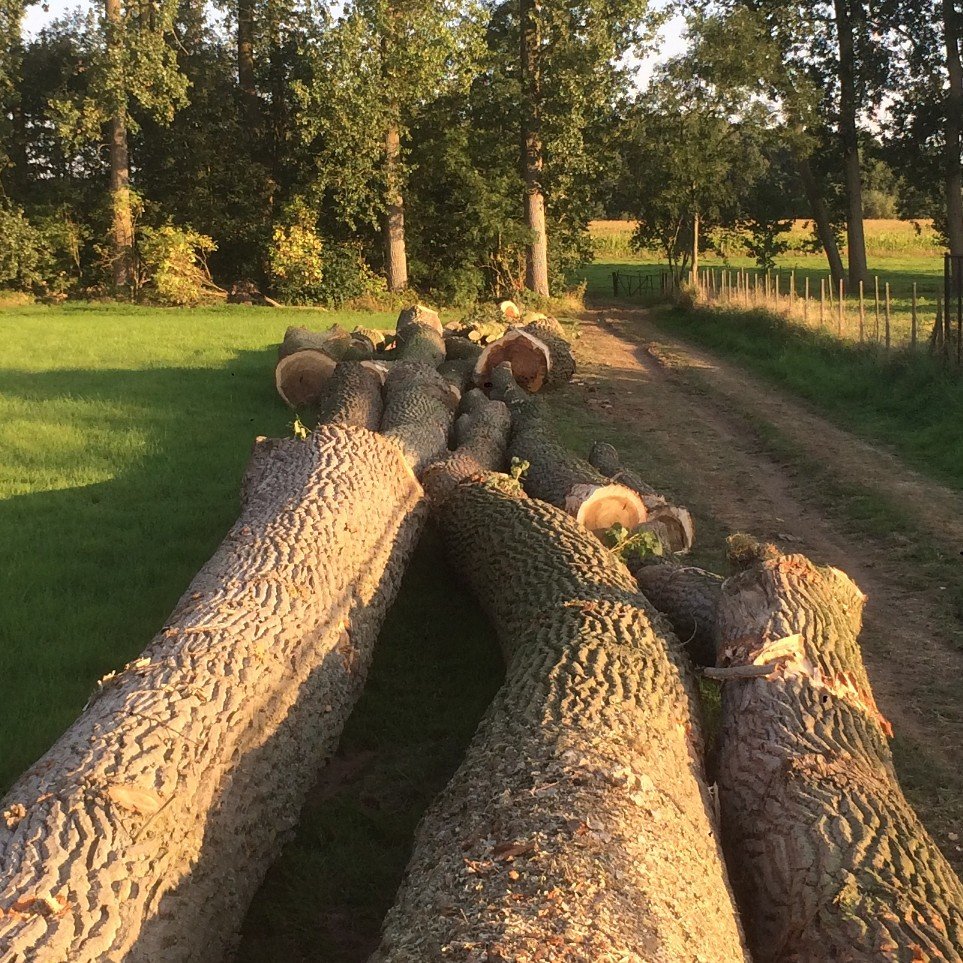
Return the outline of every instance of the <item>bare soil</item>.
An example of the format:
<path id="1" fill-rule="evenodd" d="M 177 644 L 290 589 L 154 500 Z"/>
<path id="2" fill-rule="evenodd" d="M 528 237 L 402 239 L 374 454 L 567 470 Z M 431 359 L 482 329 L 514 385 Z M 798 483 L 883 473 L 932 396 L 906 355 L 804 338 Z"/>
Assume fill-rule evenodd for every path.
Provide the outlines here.
<path id="1" fill-rule="evenodd" d="M 879 704 L 895 729 L 894 753 L 903 783 L 937 841 L 959 869 L 963 863 L 963 773 L 959 762 L 963 739 L 963 626 L 951 600 L 959 597 L 963 540 L 963 496 L 907 468 L 894 456 L 852 435 L 779 390 L 661 331 L 646 311 L 609 309 L 584 315 L 577 344 L 576 401 L 591 422 L 610 428 L 610 437 L 629 439 L 636 447 L 658 449 L 661 463 L 675 466 L 660 481 L 670 483 L 674 496 L 694 510 L 705 536 L 718 541 L 714 558 L 718 559 L 724 533 L 744 530 L 847 571 L 868 596 L 862 640 L 866 662 Z M 860 501 L 868 497 L 890 510 L 899 523 L 886 533 L 860 523 Z"/>

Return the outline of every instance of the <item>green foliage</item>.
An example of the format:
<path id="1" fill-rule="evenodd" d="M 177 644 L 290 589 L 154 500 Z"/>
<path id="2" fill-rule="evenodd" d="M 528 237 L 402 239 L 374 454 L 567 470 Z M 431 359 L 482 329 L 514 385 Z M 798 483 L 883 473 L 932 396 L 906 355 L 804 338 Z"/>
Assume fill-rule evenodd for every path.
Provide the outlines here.
<path id="1" fill-rule="evenodd" d="M 206 255 L 217 248 L 212 239 L 189 228 L 180 228 L 168 224 L 158 228 L 140 227 L 138 240 L 140 273 L 140 287 L 150 301 L 173 306 L 195 306 L 210 299 L 213 286 L 206 264 Z"/>
<path id="2" fill-rule="evenodd" d="M 620 559 L 627 560 L 633 558 L 643 559 L 662 556 L 664 551 L 662 541 L 655 532 L 644 529 L 638 529 L 631 531 L 620 523 L 616 523 L 603 534 L 603 541 Z"/>
<path id="3" fill-rule="evenodd" d="M 296 202 L 289 207 L 284 222 L 275 227 L 269 257 L 273 289 L 284 302 L 295 304 L 304 304 L 321 301 L 323 297 L 324 266 L 323 261 L 323 242 L 316 229 L 315 218 L 303 202 Z"/>
<path id="4" fill-rule="evenodd" d="M 9 204 L 0 205 L 0 285 L 26 291 L 43 284 L 45 269 L 48 265 L 50 253 L 42 232 L 28 221 L 22 210 Z"/>
<path id="5" fill-rule="evenodd" d="M 299 415 L 295 415 L 295 418 L 291 424 L 292 436 L 301 441 L 305 441 L 309 438 L 310 431 L 302 421 Z"/>

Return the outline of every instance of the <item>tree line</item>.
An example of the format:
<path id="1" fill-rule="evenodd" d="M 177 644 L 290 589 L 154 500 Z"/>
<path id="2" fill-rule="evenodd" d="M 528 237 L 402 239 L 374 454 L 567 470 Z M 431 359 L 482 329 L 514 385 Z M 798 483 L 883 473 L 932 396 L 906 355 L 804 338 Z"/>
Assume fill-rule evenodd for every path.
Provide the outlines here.
<path id="1" fill-rule="evenodd" d="M 452 303 L 527 289 L 545 296 L 592 256 L 587 221 L 603 213 L 638 218 L 638 245 L 660 247 L 677 266 L 710 241 L 710 228 L 740 228 L 761 264 L 778 254 L 789 216 L 810 216 L 834 277 L 867 277 L 863 224 L 867 183 L 885 183 L 904 215 L 933 216 L 953 252 L 963 254 L 963 72 L 960 65 L 960 12 L 954 0 L 695 0 L 655 10 L 646 0 L 351 0 L 344 6 L 305 0 L 105 0 L 24 36 L 25 0 L 1 0 L 0 5 L 0 190 L 0 283 L 54 293 L 152 295 L 176 303 L 191 300 L 205 284 L 249 281 L 291 302 L 339 301 L 415 288 Z M 687 14 L 690 49 L 662 67 L 646 91 L 635 87 L 636 63 L 672 9 Z"/>

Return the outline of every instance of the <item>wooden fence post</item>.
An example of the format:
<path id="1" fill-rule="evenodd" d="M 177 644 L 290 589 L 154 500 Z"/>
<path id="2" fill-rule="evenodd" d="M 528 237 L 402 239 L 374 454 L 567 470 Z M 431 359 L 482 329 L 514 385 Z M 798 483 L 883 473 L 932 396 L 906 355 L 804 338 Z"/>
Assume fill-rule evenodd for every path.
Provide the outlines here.
<path id="1" fill-rule="evenodd" d="M 861 345 L 864 341 L 865 311 L 864 282 L 861 278 L 859 282 L 859 341 Z"/>
<path id="2" fill-rule="evenodd" d="M 844 307 L 844 282 L 842 278 L 839 279 L 839 294 L 837 320 L 837 336 L 842 339 L 843 333 Z"/>
<path id="3" fill-rule="evenodd" d="M 879 280 L 878 276 L 874 276 L 875 288 L 875 321 L 874 342 L 878 344 L 880 333 L 880 301 Z"/>
<path id="4" fill-rule="evenodd" d="M 891 346 L 891 308 L 890 285 L 887 281 L 885 287 L 885 347 L 888 352 Z"/>
<path id="5" fill-rule="evenodd" d="M 821 330 L 825 323 L 825 291 L 826 283 L 824 278 L 820 278 L 820 308 L 819 317 L 820 328 Z"/>
<path id="6" fill-rule="evenodd" d="M 804 279 L 804 315 L 803 317 L 804 323 L 808 328 L 810 297 L 810 279 L 807 273 Z"/>
<path id="7" fill-rule="evenodd" d="M 917 346 L 918 336 L 917 289 L 917 282 L 913 282 L 912 289 L 911 336 L 911 346 L 914 350 Z"/>

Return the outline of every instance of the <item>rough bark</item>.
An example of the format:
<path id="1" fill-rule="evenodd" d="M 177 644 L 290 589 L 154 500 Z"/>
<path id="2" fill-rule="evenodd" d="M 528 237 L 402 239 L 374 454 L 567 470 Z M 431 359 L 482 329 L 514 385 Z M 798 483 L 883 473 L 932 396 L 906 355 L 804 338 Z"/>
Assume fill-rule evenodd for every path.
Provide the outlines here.
<path id="1" fill-rule="evenodd" d="M 856 59 L 854 45 L 854 27 L 850 0 L 834 0 L 839 56 L 840 107 L 839 130 L 848 208 L 847 229 L 849 282 L 854 290 L 860 281 L 867 282 L 869 278 L 864 231 L 861 168 L 858 139 L 857 114 L 859 107 L 856 80 Z"/>
<path id="2" fill-rule="evenodd" d="M 542 296 L 548 296 L 549 290 L 545 202 L 542 184 L 544 160 L 541 128 L 542 84 L 540 58 L 541 36 L 538 5 L 534 0 L 519 0 L 520 44 L 520 57 L 522 92 L 521 169 L 525 192 L 525 221 L 533 236 L 526 249 L 526 287 Z"/>
<path id="3" fill-rule="evenodd" d="M 108 122 L 108 151 L 111 222 L 111 255 L 113 284 L 117 291 L 128 295 L 132 292 L 134 231 L 131 201 L 129 156 L 126 117 L 126 94 L 122 91 L 115 91 L 113 108 Z M 122 13 L 120 0 L 105 0 L 105 17 L 107 25 L 107 42 L 110 47 L 121 43 Z M 114 78 L 116 83 L 122 83 L 121 78 Z"/>
<path id="4" fill-rule="evenodd" d="M 406 289 L 408 285 L 408 272 L 406 251 L 404 202 L 402 190 L 400 131 L 397 122 L 388 123 L 385 135 L 385 178 L 387 189 L 385 212 L 383 216 L 383 236 L 385 252 L 385 267 L 389 292 L 397 292 Z"/>
<path id="5" fill-rule="evenodd" d="M 702 773 L 701 745 L 693 714 L 694 695 L 684 675 L 674 640 L 664 634 L 626 571 L 612 555 L 562 511 L 523 495 L 508 476 L 490 475 L 440 490 L 430 471 L 425 481 L 451 556 L 493 619 L 508 665 L 507 678 L 476 733 L 460 769 L 422 821 L 398 900 L 386 919 L 378 963 L 487 960 L 745 960 L 745 956 L 712 820 L 712 806 Z"/>
<path id="6" fill-rule="evenodd" d="M 80 718 L 43 758 L 18 781 L 0 805 L 0 959 L 57 962 L 206 960 L 224 957 L 255 889 L 291 826 L 324 758 L 332 751 L 365 677 L 376 632 L 393 597 L 424 517 L 422 490 L 392 442 L 363 428 L 325 425 L 303 442 L 292 439 L 259 445 L 245 480 L 245 504 L 237 522 L 141 658 L 103 679 Z"/>
<path id="7" fill-rule="evenodd" d="M 511 367 L 505 363 L 492 374 L 492 397 L 506 402 L 512 415 L 512 435 L 508 457 L 528 464 L 524 478 L 525 491 L 531 496 L 563 509 L 591 531 L 599 534 L 618 523 L 632 530 L 647 519 L 647 511 L 639 495 L 623 485 L 612 484 L 586 461 L 576 456 L 556 440 L 543 418 L 539 403 L 524 393 L 513 378 Z"/>
<path id="8" fill-rule="evenodd" d="M 640 590 L 656 609 L 666 616 L 695 664 L 699 666 L 714 666 L 716 661 L 715 642 L 716 614 L 723 581 L 722 577 L 697 567 L 680 565 L 669 561 L 645 564 L 628 561 L 628 567 L 636 579 Z"/>
<path id="9" fill-rule="evenodd" d="M 694 521 L 690 512 L 684 507 L 672 505 L 667 499 L 642 480 L 637 473 L 622 467 L 617 450 L 608 443 L 595 442 L 589 456 L 589 462 L 605 476 L 615 482 L 623 485 L 638 493 L 646 507 L 648 516 L 645 522 L 639 527 L 653 532 L 658 536 L 666 551 L 673 554 L 685 554 L 691 550 L 695 536 Z"/>
<path id="10" fill-rule="evenodd" d="M 801 555 L 789 555 L 759 560 L 725 582 L 718 611 L 718 652 L 720 663 L 738 667 L 768 665 L 771 671 L 764 677 L 727 681 L 723 692 L 719 785 L 726 850 L 756 962 L 812 960 L 960 961 L 963 957 L 963 887 L 909 805 L 898 784 L 887 739 L 889 728 L 875 704 L 857 642 L 864 596 L 844 572 L 817 566 Z"/>
<path id="11" fill-rule="evenodd" d="M 632 529 L 646 520 L 647 512 L 639 495 L 622 485 L 612 484 L 586 461 L 579 458 L 558 442 L 544 420 L 539 403 L 527 396 L 515 382 L 509 365 L 504 364 L 493 374 L 492 397 L 506 402 L 512 415 L 512 436 L 508 455 L 524 465 L 524 490 L 533 497 L 550 503 L 564 510 L 592 532 L 600 534 L 616 524 Z"/>
<path id="12" fill-rule="evenodd" d="M 418 305 L 409 316 L 404 311 L 399 318 L 396 342 L 384 381 L 384 409 L 381 426 L 382 433 L 398 445 L 407 462 L 417 474 L 446 451 L 454 412 L 460 402 L 461 392 L 436 369 L 444 357 L 444 340 L 436 326 L 437 314 Z"/>
<path id="13" fill-rule="evenodd" d="M 441 336 L 445 333 L 437 311 L 420 304 L 418 304 L 401 310 L 396 325 L 398 331 L 411 324 L 418 324 L 427 326 L 436 330 Z"/>
<path id="14" fill-rule="evenodd" d="M 446 350 L 443 335 L 428 323 L 412 322 L 398 327 L 394 356 L 410 361 L 421 361 L 435 367 L 445 359 Z"/>
<path id="15" fill-rule="evenodd" d="M 360 362 L 347 360 L 338 364 L 328 384 L 324 399 L 319 408 L 319 421 L 323 423 L 360 426 L 373 431 L 378 429 L 382 419 L 383 408 L 382 399 L 382 378 L 379 372 Z"/>
<path id="16" fill-rule="evenodd" d="M 953 0 L 942 0 L 942 10 L 948 79 L 945 136 L 945 181 L 947 228 L 947 236 L 951 253 L 963 256 L 963 168 L 961 164 L 961 152 L 963 145 L 963 70 L 960 48 L 960 17 Z"/>
<path id="17" fill-rule="evenodd" d="M 828 207 L 815 177 L 809 156 L 800 150 L 796 152 L 796 162 L 802 184 L 808 200 L 817 235 L 826 255 L 834 285 L 844 278 L 845 273 Z"/>
<path id="18" fill-rule="evenodd" d="M 438 371 L 452 387 L 456 389 L 459 395 L 463 394 L 470 387 L 473 378 L 474 362 L 468 358 L 456 360 L 446 360 L 439 365 Z"/>
<path id="19" fill-rule="evenodd" d="M 446 358 L 450 360 L 457 360 L 470 359 L 474 363 L 483 351 L 482 345 L 460 335 L 445 334 Z"/>
<path id="20" fill-rule="evenodd" d="M 517 383 L 531 394 L 544 388 L 556 388 L 570 381 L 575 371 L 575 362 L 563 329 L 555 320 L 543 316 L 523 327 L 509 330 L 501 338 L 488 344 L 477 358 L 475 369 L 475 383 L 486 388 L 491 386 L 493 373 L 499 364 L 510 363 Z"/>

